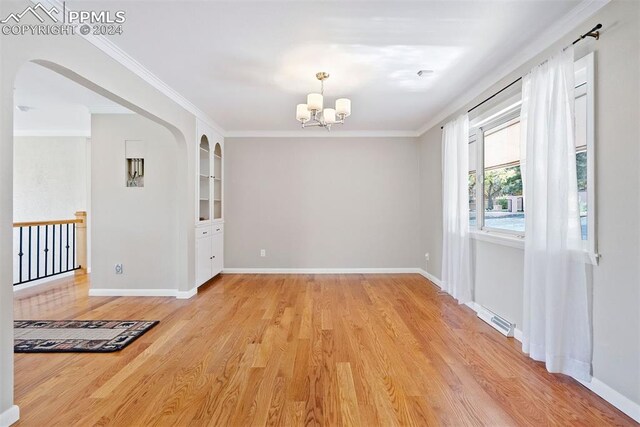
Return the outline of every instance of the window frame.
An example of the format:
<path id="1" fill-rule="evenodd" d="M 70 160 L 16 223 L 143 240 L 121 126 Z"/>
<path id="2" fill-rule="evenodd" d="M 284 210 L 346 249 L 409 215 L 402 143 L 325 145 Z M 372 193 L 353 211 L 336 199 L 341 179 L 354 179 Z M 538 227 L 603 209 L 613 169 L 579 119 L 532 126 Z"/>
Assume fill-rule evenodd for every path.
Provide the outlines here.
<path id="1" fill-rule="evenodd" d="M 514 231 L 484 226 L 484 133 L 520 117 L 521 101 L 521 91 L 472 121 L 470 127 L 469 144 L 476 142 L 476 227 L 469 226 L 470 236 L 475 239 L 523 249 L 524 245 L 524 232 Z M 597 253 L 596 196 L 596 181 L 595 170 L 596 166 L 595 133 L 595 54 L 592 52 L 573 62 L 576 74 L 584 72 L 584 83 L 576 85 L 575 89 L 579 90 L 584 85 L 587 98 L 586 127 L 587 179 L 587 198 L 588 202 L 587 217 L 587 239 L 583 241 L 585 261 L 596 266 L 601 255 Z"/>
<path id="2" fill-rule="evenodd" d="M 600 256 L 597 251 L 597 233 L 596 218 L 597 214 L 596 201 L 596 182 L 595 169 L 597 161 L 595 147 L 595 54 L 592 52 L 573 62 L 576 74 L 580 72 L 584 69 L 585 75 L 585 83 L 576 86 L 576 91 L 582 86 L 586 86 L 587 105 L 586 122 L 587 184 L 587 198 L 588 202 L 587 217 L 587 239 L 583 241 L 585 252 L 589 262 L 597 266 Z"/>
<path id="3" fill-rule="evenodd" d="M 510 123 L 520 119 L 520 112 L 521 100 L 515 98 L 521 98 L 520 93 L 518 95 L 509 99 L 506 103 L 511 104 L 499 112 L 483 120 L 472 126 L 470 132 L 469 143 L 476 142 L 476 225 L 475 229 L 470 229 L 470 233 L 475 233 L 492 234 L 496 236 L 515 238 L 520 240 L 524 240 L 524 234 L 520 231 L 516 231 L 485 226 L 485 221 L 484 208 L 485 204 L 484 187 L 484 136 L 486 132 L 496 131 L 500 128 L 508 126 Z"/>

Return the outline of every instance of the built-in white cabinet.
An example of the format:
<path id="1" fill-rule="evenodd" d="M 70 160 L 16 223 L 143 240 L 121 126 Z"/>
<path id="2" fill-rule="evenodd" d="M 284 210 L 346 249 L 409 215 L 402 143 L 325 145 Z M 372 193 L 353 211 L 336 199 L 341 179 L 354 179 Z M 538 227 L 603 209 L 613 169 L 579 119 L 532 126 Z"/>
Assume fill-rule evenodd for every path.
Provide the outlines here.
<path id="1" fill-rule="evenodd" d="M 197 282 L 197 287 L 204 283 L 212 277 L 212 259 L 213 251 L 212 236 L 198 238 L 196 243 L 197 265 L 197 272 L 196 276 Z"/>
<path id="2" fill-rule="evenodd" d="M 197 272 L 196 277 L 198 287 L 222 271 L 224 264 L 224 243 L 223 228 L 222 224 L 213 224 L 202 227 L 198 227 L 197 231 L 196 240 Z"/>
<path id="3" fill-rule="evenodd" d="M 218 134 L 200 121 L 197 127 L 197 165 L 196 192 L 197 196 L 196 241 L 196 280 L 198 287 L 222 271 L 224 265 L 223 196 L 223 179 L 224 175 L 223 154 L 223 139 Z"/>

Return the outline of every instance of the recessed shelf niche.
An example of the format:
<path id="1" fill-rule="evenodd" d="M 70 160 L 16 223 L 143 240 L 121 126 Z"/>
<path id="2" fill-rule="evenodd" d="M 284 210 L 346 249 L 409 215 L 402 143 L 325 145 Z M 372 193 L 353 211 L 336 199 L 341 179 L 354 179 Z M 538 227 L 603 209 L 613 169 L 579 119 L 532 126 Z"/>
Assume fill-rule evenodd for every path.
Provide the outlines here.
<path id="1" fill-rule="evenodd" d="M 145 161 L 145 145 L 143 140 L 125 140 L 125 153 L 126 187 L 144 187 Z"/>

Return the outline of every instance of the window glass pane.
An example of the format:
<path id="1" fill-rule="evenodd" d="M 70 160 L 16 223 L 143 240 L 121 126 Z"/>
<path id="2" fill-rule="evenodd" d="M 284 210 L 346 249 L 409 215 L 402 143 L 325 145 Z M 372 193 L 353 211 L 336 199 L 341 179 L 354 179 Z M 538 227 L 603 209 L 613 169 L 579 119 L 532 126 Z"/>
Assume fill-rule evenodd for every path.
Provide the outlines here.
<path id="1" fill-rule="evenodd" d="M 587 189 L 587 152 L 585 148 L 585 151 L 577 152 L 576 157 L 577 176 L 578 184 L 578 192 L 580 216 L 582 240 L 587 240 L 588 235 L 587 226 L 587 212 L 588 208 Z"/>
<path id="2" fill-rule="evenodd" d="M 522 193 L 522 182 L 520 168 L 520 120 L 516 120 L 488 131 L 484 134 L 484 157 L 485 161 L 484 176 L 484 227 L 517 232 L 525 232 L 525 224 L 524 201 Z"/>
<path id="3" fill-rule="evenodd" d="M 587 131 L 587 100 L 586 91 L 577 87 L 575 102 L 575 119 L 576 159 L 578 192 L 582 240 L 587 240 L 588 236 L 587 217 L 588 209 L 587 186 L 588 188 L 587 177 L 587 160 L 588 162 L 586 137 Z"/>

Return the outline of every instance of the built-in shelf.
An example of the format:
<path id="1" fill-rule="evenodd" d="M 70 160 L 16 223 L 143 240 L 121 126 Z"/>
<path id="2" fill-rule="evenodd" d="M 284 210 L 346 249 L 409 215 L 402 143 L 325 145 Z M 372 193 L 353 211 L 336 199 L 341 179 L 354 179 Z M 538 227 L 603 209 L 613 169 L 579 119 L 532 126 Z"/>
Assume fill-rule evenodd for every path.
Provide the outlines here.
<path id="1" fill-rule="evenodd" d="M 222 219 L 223 207 L 222 198 L 223 200 L 223 186 L 222 179 L 224 178 L 223 171 L 222 155 L 223 155 L 221 143 L 217 143 L 212 147 L 213 167 L 213 175 L 214 177 L 212 187 L 212 196 L 213 202 L 212 217 L 214 220 L 218 220 Z"/>
<path id="2" fill-rule="evenodd" d="M 202 135 L 200 142 L 199 168 L 198 173 L 200 177 L 198 190 L 199 198 L 199 221 L 207 221 L 211 219 L 211 202 L 210 204 L 211 185 L 209 179 L 208 179 L 211 174 L 211 168 L 210 145 L 206 135 Z"/>
<path id="3" fill-rule="evenodd" d="M 196 124 L 199 141 L 199 149 L 195 150 L 197 170 L 192 172 L 196 175 L 196 224 L 195 228 L 196 238 L 195 254 L 196 258 L 196 283 L 198 287 L 221 272 L 224 266 L 224 227 L 222 214 L 223 210 L 223 182 L 224 178 L 222 156 L 223 158 L 223 139 L 207 126 L 197 119 Z"/>

